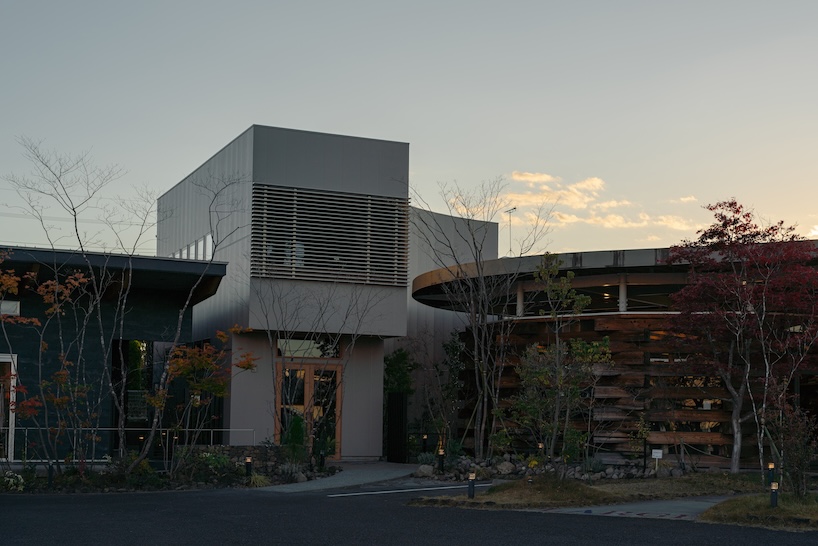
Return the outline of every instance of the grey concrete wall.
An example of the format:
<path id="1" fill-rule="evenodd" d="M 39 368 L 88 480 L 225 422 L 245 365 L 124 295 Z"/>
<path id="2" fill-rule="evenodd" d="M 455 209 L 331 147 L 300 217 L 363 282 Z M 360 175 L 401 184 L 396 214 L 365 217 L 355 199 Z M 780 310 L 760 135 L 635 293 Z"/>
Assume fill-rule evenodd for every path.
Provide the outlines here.
<path id="1" fill-rule="evenodd" d="M 406 289 L 402 288 L 317 282 L 290 281 L 253 278 L 251 284 L 249 303 L 249 326 L 255 329 L 294 332 L 325 332 L 355 335 L 399 336 L 406 335 Z"/>
<path id="2" fill-rule="evenodd" d="M 242 353 L 251 352 L 256 358 L 256 369 L 252 371 L 242 371 L 234 368 L 229 396 L 225 403 L 225 413 L 231 429 L 252 429 L 252 432 L 237 430 L 229 434 L 227 441 L 230 445 L 254 445 L 265 439 L 273 439 L 275 430 L 275 390 L 272 353 L 266 336 L 262 331 L 233 336 L 232 347 L 233 361 L 239 360 Z"/>
<path id="3" fill-rule="evenodd" d="M 353 348 L 345 350 L 343 358 L 342 398 L 340 410 L 341 436 L 341 457 L 347 460 L 379 458 L 382 454 L 383 368 L 383 341 L 375 337 L 360 337 Z M 266 336 L 259 332 L 234 336 L 233 345 L 234 359 L 242 352 L 251 352 L 258 357 L 255 371 L 238 371 L 234 369 L 230 396 L 226 399 L 225 408 L 232 429 L 253 429 L 252 432 L 236 430 L 229 435 L 228 443 L 232 445 L 250 445 L 253 440 L 257 443 L 266 438 L 273 438 L 275 427 L 275 385 L 273 379 L 273 358 Z"/>
<path id="4" fill-rule="evenodd" d="M 254 126 L 254 169 L 253 182 L 301 188 L 322 189 L 345 192 L 404 198 L 408 197 L 408 170 L 409 144 L 397 142 L 261 126 Z"/>
<path id="5" fill-rule="evenodd" d="M 345 369 L 343 383 L 343 403 L 341 412 L 342 434 L 341 455 L 344 460 L 365 460 L 378 459 L 382 454 L 383 428 L 383 341 L 376 338 L 359 338 L 354 348 L 353 355 Z"/>

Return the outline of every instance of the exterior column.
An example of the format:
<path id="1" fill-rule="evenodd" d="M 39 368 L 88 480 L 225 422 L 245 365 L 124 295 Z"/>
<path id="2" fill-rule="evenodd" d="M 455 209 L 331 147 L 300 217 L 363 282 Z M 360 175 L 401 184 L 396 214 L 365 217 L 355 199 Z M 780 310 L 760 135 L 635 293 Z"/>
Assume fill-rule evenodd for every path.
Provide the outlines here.
<path id="1" fill-rule="evenodd" d="M 516 312 L 516 316 L 520 317 L 524 316 L 524 298 L 525 300 L 524 292 L 524 288 L 522 283 L 518 283 L 517 289 Z"/>
<path id="2" fill-rule="evenodd" d="M 626 274 L 619 274 L 619 291 L 618 308 L 621 313 L 627 312 L 627 289 Z"/>

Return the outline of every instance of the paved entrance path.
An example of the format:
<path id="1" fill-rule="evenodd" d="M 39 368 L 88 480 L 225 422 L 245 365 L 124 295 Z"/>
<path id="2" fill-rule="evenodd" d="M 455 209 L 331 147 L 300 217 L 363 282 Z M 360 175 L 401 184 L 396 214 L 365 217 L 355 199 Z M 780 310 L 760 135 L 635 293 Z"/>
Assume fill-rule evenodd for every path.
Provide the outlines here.
<path id="1" fill-rule="evenodd" d="M 409 476 L 419 467 L 415 464 L 405 464 L 381 462 L 342 463 L 337 464 L 344 470 L 334 475 L 326 478 L 299 483 L 286 484 L 259 488 L 255 491 L 266 491 L 282 493 L 292 493 L 327 490 L 387 481 Z"/>
<path id="2" fill-rule="evenodd" d="M 709 508 L 730 497 L 712 496 L 710 497 L 694 497 L 666 500 L 655 500 L 632 503 L 578 508 L 560 508 L 536 510 L 542 512 L 599 516 L 679 520 L 696 520 L 698 516 Z"/>
<path id="3" fill-rule="evenodd" d="M 434 485 L 453 485 L 449 483 L 419 480 L 399 480 L 408 477 L 417 469 L 417 465 L 380 462 L 367 462 L 353 463 L 339 463 L 343 470 L 330 477 L 305 482 L 272 486 L 255 489 L 255 491 L 264 491 L 277 493 L 294 493 L 322 491 L 392 481 L 396 487 L 404 492 Z M 655 500 L 622 504 L 587 507 L 581 507 L 542 509 L 526 509 L 522 511 L 598 516 L 695 521 L 699 515 L 712 506 L 728 498 L 723 496 L 711 497 L 694 497 L 666 500 Z"/>

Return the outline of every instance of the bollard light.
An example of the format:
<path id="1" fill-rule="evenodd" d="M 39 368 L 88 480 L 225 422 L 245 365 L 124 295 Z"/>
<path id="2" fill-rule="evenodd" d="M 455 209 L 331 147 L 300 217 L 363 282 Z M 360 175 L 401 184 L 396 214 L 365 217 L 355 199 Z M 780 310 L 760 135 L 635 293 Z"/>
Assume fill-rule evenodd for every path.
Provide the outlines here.
<path id="1" fill-rule="evenodd" d="M 424 433 L 421 438 L 422 438 L 422 452 L 424 452 L 424 453 L 428 451 L 428 434 Z"/>
<path id="2" fill-rule="evenodd" d="M 776 508 L 778 504 L 778 496 L 779 482 L 771 482 L 771 491 L 770 504 L 771 508 Z"/>
<path id="3" fill-rule="evenodd" d="M 469 474 L 468 485 L 468 498 L 473 499 L 475 495 L 475 487 L 476 473 L 473 472 Z"/>
<path id="4" fill-rule="evenodd" d="M 775 479 L 774 474 L 775 467 L 775 463 L 771 461 L 771 462 L 768 463 L 767 483 L 771 485 Z"/>
<path id="5" fill-rule="evenodd" d="M 444 471 L 444 460 L 445 452 L 443 448 L 438 449 L 438 468 L 441 475 Z"/>
<path id="6" fill-rule="evenodd" d="M 247 477 L 250 477 L 252 473 L 252 457 L 250 456 L 246 456 L 245 459 L 245 473 Z"/>

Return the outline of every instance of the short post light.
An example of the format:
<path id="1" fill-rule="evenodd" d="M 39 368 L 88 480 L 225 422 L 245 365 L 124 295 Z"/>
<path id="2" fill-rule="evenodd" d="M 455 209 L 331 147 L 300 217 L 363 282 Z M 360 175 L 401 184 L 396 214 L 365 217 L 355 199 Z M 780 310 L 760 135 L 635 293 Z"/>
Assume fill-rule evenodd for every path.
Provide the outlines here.
<path id="1" fill-rule="evenodd" d="M 779 482 L 771 482 L 771 489 L 770 504 L 771 508 L 776 508 L 778 505 L 778 496 Z"/>
<path id="2" fill-rule="evenodd" d="M 440 447 L 438 451 L 438 469 L 441 474 L 444 472 L 444 464 L 445 452 L 444 448 Z"/>
<path id="3" fill-rule="evenodd" d="M 771 462 L 768 463 L 767 484 L 771 485 L 775 479 L 774 472 L 775 474 L 775 463 L 771 461 Z"/>
<path id="4" fill-rule="evenodd" d="M 542 442 L 538 442 L 537 446 L 538 450 L 542 453 L 544 449 L 544 443 Z"/>
<path id="5" fill-rule="evenodd" d="M 475 493 L 475 487 L 476 473 L 471 471 L 468 478 L 468 499 L 474 499 Z"/>
<path id="6" fill-rule="evenodd" d="M 426 433 L 422 434 L 422 452 L 426 453 L 427 451 L 428 453 L 428 435 L 429 434 Z"/>
<path id="7" fill-rule="evenodd" d="M 246 456 L 245 459 L 245 473 L 248 478 L 252 475 L 252 456 Z"/>

